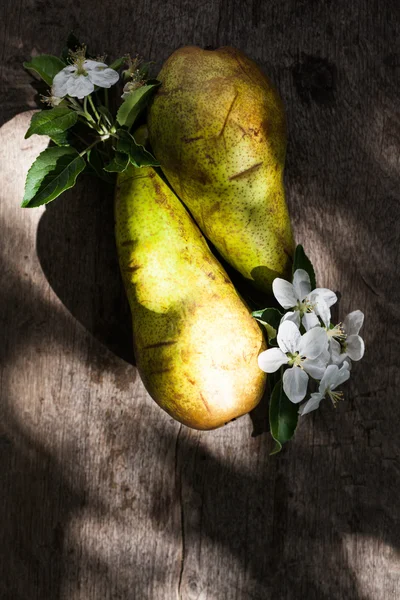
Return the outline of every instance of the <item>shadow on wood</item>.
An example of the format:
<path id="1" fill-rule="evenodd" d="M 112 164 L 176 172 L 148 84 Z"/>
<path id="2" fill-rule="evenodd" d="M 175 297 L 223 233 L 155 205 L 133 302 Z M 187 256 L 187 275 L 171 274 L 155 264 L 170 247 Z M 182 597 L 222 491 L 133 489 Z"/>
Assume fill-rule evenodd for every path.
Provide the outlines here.
<path id="1" fill-rule="evenodd" d="M 114 235 L 113 196 L 113 188 L 91 177 L 82 180 L 77 188 L 68 192 L 48 205 L 40 221 L 37 233 L 37 252 L 44 273 L 54 291 L 73 316 L 97 339 L 114 353 L 128 362 L 134 364 L 130 312 L 120 275 Z"/>
<path id="2" fill-rule="evenodd" d="M 246 584 L 243 590 L 231 589 L 228 575 L 221 578 L 218 593 L 227 597 L 241 594 L 259 600 L 267 594 L 278 597 L 330 600 L 335 597 L 361 598 L 356 576 L 349 567 L 344 544 L 347 535 L 376 540 L 398 551 L 400 535 L 397 508 L 399 477 L 396 461 L 388 458 L 383 462 L 380 444 L 388 425 L 377 417 L 370 426 L 377 441 L 365 454 L 363 437 L 368 424 L 359 422 L 359 400 L 350 401 L 346 413 L 338 411 L 333 422 L 323 411 L 314 422 L 314 442 L 308 445 L 299 439 L 293 448 L 273 459 L 267 459 L 266 436 L 254 440 L 256 469 L 239 466 L 242 446 L 236 447 L 230 437 L 225 459 L 218 457 L 212 448 L 218 448 L 218 433 L 201 434 L 182 428 L 174 456 L 168 457 L 154 450 L 153 461 L 162 467 L 163 477 L 154 481 L 155 491 L 141 507 L 143 518 L 156 531 L 161 531 L 172 509 L 169 491 L 165 486 L 175 485 L 182 504 L 182 541 L 185 559 L 196 565 L 196 551 L 201 547 L 205 557 L 196 571 L 183 569 L 180 587 L 187 594 L 207 589 L 207 560 L 229 565 L 239 564 Z M 7 410 L 7 427 L 2 438 L 2 473 L 8 473 L 7 484 L 2 487 L 1 508 L 2 539 L 10 550 L 2 561 L 7 577 L 2 583 L 6 599 L 29 598 L 32 590 L 40 597 L 56 600 L 62 597 L 60 589 L 68 584 L 68 577 L 75 584 L 83 578 L 92 577 L 104 582 L 104 591 L 124 600 L 135 585 L 135 573 L 154 561 L 150 556 L 137 559 L 137 547 L 129 569 L 120 579 L 114 568 L 89 552 L 76 554 L 76 541 L 64 536 L 69 524 L 84 512 L 85 518 L 105 513 L 109 522 L 122 518 L 119 510 L 110 514 L 111 500 L 104 499 L 105 487 L 97 489 L 97 496 L 87 498 L 87 485 L 74 458 L 74 447 L 67 450 L 58 458 L 27 435 L 14 417 L 11 405 Z M 103 204 L 99 224 L 80 218 L 81 212 L 94 213 L 95 200 L 86 208 L 82 200 L 53 208 L 64 218 L 48 220 L 46 252 L 50 253 L 52 237 L 60 242 L 55 254 L 59 270 L 65 274 L 60 292 L 68 291 L 67 299 L 74 310 L 81 310 L 81 322 L 92 327 L 99 317 L 90 311 L 100 311 L 101 323 L 104 317 L 84 276 L 91 267 L 100 279 L 106 273 L 102 261 L 96 262 L 96 249 L 100 239 L 105 238 L 105 215 L 113 216 L 109 204 Z M 52 308 L 52 319 L 47 318 L 45 327 L 30 328 L 31 340 L 22 329 L 10 339 L 4 361 L 12 361 L 14 355 L 34 341 L 42 345 L 70 325 L 65 313 Z M 49 307 L 40 306 L 40 301 L 21 292 L 21 280 L 18 296 L 4 298 L 4 306 L 12 306 L 39 324 Z M 120 437 L 131 440 L 136 426 L 124 415 L 114 417 Z M 67 285 L 74 276 L 73 264 L 80 270 L 78 281 L 88 286 L 81 297 L 79 287 Z M 103 453 L 110 456 L 109 470 L 114 469 L 113 442 L 111 438 Z M 131 466 L 132 470 L 149 470 L 139 454 Z M 103 260 L 109 258 L 113 237 L 111 224 L 109 243 L 103 245 Z M 157 437 L 168 436 L 161 421 L 153 433 Z M 156 564 L 153 568 L 162 572 L 177 565 Z M 375 397 L 361 399 L 370 410 Z M 72 238 L 64 237 L 69 219 Z M 296 478 L 290 476 L 289 463 L 295 467 Z M 314 460 L 315 447 L 319 455 L 317 472 Z M 111 261 L 107 268 L 115 274 L 115 262 Z M 30 305 L 20 305 L 23 297 L 29 298 Z M 69 254 L 69 244 L 80 252 Z M 140 493 L 133 502 L 143 502 Z M 170 446 L 177 441 L 171 435 Z M 135 541 L 135 531 L 132 527 L 131 536 Z M 89 230 L 91 241 L 85 239 Z"/>

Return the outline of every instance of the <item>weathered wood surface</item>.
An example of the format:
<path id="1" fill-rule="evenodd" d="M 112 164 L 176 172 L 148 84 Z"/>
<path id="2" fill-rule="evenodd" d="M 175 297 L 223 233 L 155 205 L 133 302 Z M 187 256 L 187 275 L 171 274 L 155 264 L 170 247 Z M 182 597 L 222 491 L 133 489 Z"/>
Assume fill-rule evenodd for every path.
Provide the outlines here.
<path id="1" fill-rule="evenodd" d="M 1 38 L 2 126 L 0 130 L 1 307 L 0 504 L 0 600 L 171 600 L 361 599 L 384 600 L 400 598 L 399 429 L 399 213 L 399 4 L 393 0 L 318 2 L 291 1 L 149 2 L 6 0 L 1 4 Z M 334 413 L 328 403 L 302 422 L 294 442 L 279 456 L 269 458 L 272 443 L 267 433 L 254 437 L 248 416 L 216 432 L 198 433 L 179 426 L 158 409 L 145 392 L 134 367 L 130 364 L 129 319 L 119 278 L 113 242 L 111 195 L 94 181 L 87 180 L 47 209 L 20 210 L 25 173 L 44 142 L 38 138 L 23 139 L 36 94 L 20 64 L 33 53 L 57 53 L 67 33 L 75 27 L 93 48 L 117 55 L 136 51 L 160 65 L 173 49 L 184 44 L 237 46 L 259 62 L 275 81 L 287 108 L 289 141 L 286 175 L 287 196 L 297 239 L 302 241 L 315 263 L 321 284 L 341 291 L 340 316 L 357 307 L 365 310 L 366 357 L 356 368 L 345 400 Z"/>

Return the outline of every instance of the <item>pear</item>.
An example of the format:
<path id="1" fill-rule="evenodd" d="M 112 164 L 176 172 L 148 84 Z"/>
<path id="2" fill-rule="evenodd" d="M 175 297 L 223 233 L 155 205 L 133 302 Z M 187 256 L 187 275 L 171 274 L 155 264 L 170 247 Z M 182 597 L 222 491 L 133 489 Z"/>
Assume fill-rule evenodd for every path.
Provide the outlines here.
<path id="1" fill-rule="evenodd" d="M 238 294 L 224 270 L 210 251 L 204 238 L 180 201 L 153 167 L 131 168 L 118 176 L 115 199 L 116 240 L 121 272 L 132 314 L 135 359 L 144 385 L 155 401 L 176 420 L 194 429 L 212 429 L 250 411 L 259 403 L 265 387 L 265 375 L 258 367 L 257 356 L 265 347 L 262 332 Z"/>
<path id="2" fill-rule="evenodd" d="M 162 82 L 149 109 L 148 122 L 151 145 L 171 186 L 190 211 L 203 233 L 214 245 L 222 257 L 263 292 L 270 292 L 274 277 L 289 277 L 294 249 L 294 245 L 283 185 L 283 175 L 286 147 L 286 128 L 283 106 L 272 84 L 255 63 L 238 50 L 228 47 L 210 51 L 195 47 L 183 47 L 174 52 L 164 64 L 157 78 Z"/>

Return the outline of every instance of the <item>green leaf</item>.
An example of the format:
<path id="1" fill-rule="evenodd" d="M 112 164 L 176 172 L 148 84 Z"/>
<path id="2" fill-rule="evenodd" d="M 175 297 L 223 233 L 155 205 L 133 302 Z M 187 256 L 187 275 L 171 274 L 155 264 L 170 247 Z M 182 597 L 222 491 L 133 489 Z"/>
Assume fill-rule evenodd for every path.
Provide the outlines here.
<path id="1" fill-rule="evenodd" d="M 270 431 L 272 436 L 276 443 L 271 455 L 278 453 L 282 449 L 282 445 L 292 438 L 296 429 L 298 420 L 298 405 L 291 402 L 284 392 L 282 380 L 279 380 L 275 385 L 270 399 L 269 410 Z"/>
<path id="2" fill-rule="evenodd" d="M 147 79 L 149 74 L 150 68 L 151 66 L 155 64 L 155 62 L 154 61 L 150 61 L 148 62 L 142 63 L 139 67 L 141 77 L 144 79 Z M 149 84 L 158 83 L 158 84 L 162 83 L 155 80 L 150 80 L 150 79 L 145 83 Z"/>
<path id="3" fill-rule="evenodd" d="M 121 172 L 125 171 L 129 164 L 129 155 L 120 152 L 116 152 L 115 156 L 109 164 L 104 167 L 104 170 L 108 172 Z"/>
<path id="4" fill-rule="evenodd" d="M 69 146 L 71 143 L 71 141 L 68 134 L 68 131 L 49 135 L 50 139 L 58 146 Z"/>
<path id="5" fill-rule="evenodd" d="M 121 57 L 113 61 L 109 66 L 109 68 L 111 68 L 117 71 L 123 66 L 127 59 L 125 55 L 124 57 Z"/>
<path id="6" fill-rule="evenodd" d="M 46 135 L 50 136 L 62 133 L 72 127 L 78 121 L 78 116 L 76 112 L 64 107 L 57 107 L 49 110 L 45 110 L 35 113 L 32 117 L 29 129 L 28 130 L 25 135 L 25 139 L 34 134 L 41 135 Z"/>
<path id="7" fill-rule="evenodd" d="M 66 190 L 72 187 L 75 183 L 78 174 L 84 170 L 86 164 L 84 160 L 74 148 L 68 147 L 50 147 L 43 151 L 37 158 L 31 167 L 27 175 L 25 187 L 25 195 L 22 203 L 22 207 L 36 207 L 49 202 L 53 200 Z"/>
<path id="8" fill-rule="evenodd" d="M 294 256 L 293 263 L 293 274 L 298 269 L 302 269 L 306 271 L 310 277 L 311 287 L 312 290 L 316 288 L 316 283 L 315 272 L 312 264 L 310 260 L 305 253 L 304 249 L 302 245 L 297 245 Z"/>
<path id="9" fill-rule="evenodd" d="M 117 122 L 122 126 L 129 128 L 131 127 L 141 112 L 145 109 L 155 90 L 160 84 L 160 82 L 153 80 L 152 82 L 142 86 L 131 92 L 120 107 L 117 113 Z"/>
<path id="10" fill-rule="evenodd" d="M 258 310 L 253 312 L 252 316 L 260 322 L 266 328 L 269 342 L 270 344 L 276 340 L 277 332 L 281 320 L 283 315 L 278 309 L 274 308 L 265 308 L 267 309 Z"/>
<path id="11" fill-rule="evenodd" d="M 24 68 L 28 69 L 35 72 L 50 86 L 51 86 L 55 75 L 65 67 L 66 65 L 62 60 L 57 57 L 51 55 L 47 55 L 43 54 L 32 58 L 31 62 L 24 62 L 23 64 Z"/>
<path id="12" fill-rule="evenodd" d="M 133 166 L 137 167 L 150 166 L 160 166 L 159 163 L 152 154 L 145 149 L 144 146 L 138 144 L 130 133 L 122 129 L 118 129 L 117 134 L 119 137 L 116 148 L 117 152 L 121 152 L 128 155 L 129 159 Z"/>
<path id="13" fill-rule="evenodd" d="M 104 162 L 100 153 L 96 147 L 89 150 L 87 154 L 87 160 L 88 166 L 91 171 L 91 174 L 95 174 L 99 178 L 108 183 L 114 183 L 115 177 L 110 175 L 104 171 Z"/>

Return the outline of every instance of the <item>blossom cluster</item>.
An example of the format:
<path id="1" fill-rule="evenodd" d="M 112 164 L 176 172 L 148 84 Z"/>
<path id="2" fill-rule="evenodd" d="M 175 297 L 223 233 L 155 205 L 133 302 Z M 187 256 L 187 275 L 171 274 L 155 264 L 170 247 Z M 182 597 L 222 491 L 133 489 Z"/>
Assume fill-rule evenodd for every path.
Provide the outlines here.
<path id="1" fill-rule="evenodd" d="M 145 112 L 160 83 L 157 79 L 149 79 L 149 63 L 143 63 L 139 57 L 132 59 L 129 54 L 117 58 L 108 65 L 103 57 L 94 58 L 87 53 L 87 47 L 70 35 L 61 57 L 44 54 L 33 57 L 31 61 L 24 63 L 24 67 L 41 78 L 50 89 L 47 96 L 41 96 L 41 102 L 48 106 L 33 114 L 25 139 L 35 134 L 48 136 L 52 142 L 36 159 L 27 173 L 24 197 L 21 206 L 25 208 L 47 204 L 75 185 L 80 174 L 84 172 L 94 174 L 105 182 L 113 184 L 117 173 L 122 173 L 131 167 L 159 166 L 159 162 L 145 146 L 144 138 L 136 139 L 139 123 L 143 123 Z"/>
<path id="2" fill-rule="evenodd" d="M 70 54 L 70 63 L 56 74 L 53 80 L 51 90 L 51 95 L 46 99 L 47 103 L 53 106 L 58 106 L 62 101 L 66 97 L 82 99 L 89 96 L 97 88 L 101 88 L 108 89 L 118 82 L 120 77 L 117 71 L 113 68 L 108 66 L 102 59 L 94 60 L 86 58 L 86 46 L 83 46 Z M 145 84 L 145 80 L 140 66 L 141 62 L 138 58 L 132 59 L 127 54 L 126 59 L 128 67 L 124 72 L 124 77 L 128 80 L 123 89 L 122 99 L 126 99 L 135 90 Z"/>
<path id="3" fill-rule="evenodd" d="M 317 383 L 318 391 L 312 393 L 305 403 L 300 406 L 299 414 L 304 415 L 318 408 L 322 398 L 329 397 L 335 405 L 344 395 L 336 389 L 350 377 L 351 362 L 360 360 L 364 354 L 364 343 L 359 334 L 364 318 L 363 313 L 358 310 L 351 312 L 342 323 L 332 325 L 330 308 L 337 302 L 337 295 L 329 289 L 319 288 L 312 290 L 309 274 L 304 269 L 297 269 L 294 274 L 292 283 L 277 277 L 273 283 L 273 292 L 276 299 L 285 311 L 280 322 L 277 333 L 277 347 L 273 347 L 261 353 L 258 358 L 259 368 L 268 373 L 274 373 L 283 366 L 284 370 L 282 380 L 284 392 L 292 403 L 301 403 L 306 397 L 310 379 Z"/>

